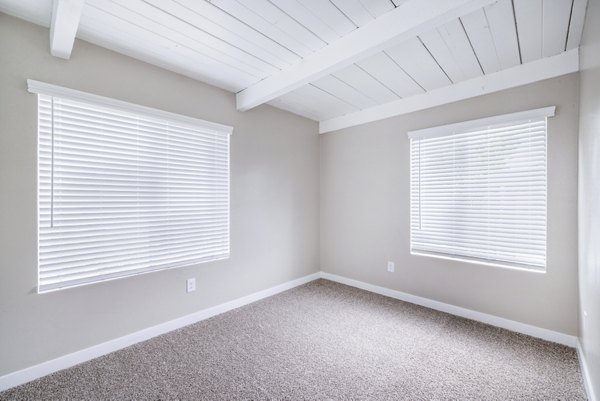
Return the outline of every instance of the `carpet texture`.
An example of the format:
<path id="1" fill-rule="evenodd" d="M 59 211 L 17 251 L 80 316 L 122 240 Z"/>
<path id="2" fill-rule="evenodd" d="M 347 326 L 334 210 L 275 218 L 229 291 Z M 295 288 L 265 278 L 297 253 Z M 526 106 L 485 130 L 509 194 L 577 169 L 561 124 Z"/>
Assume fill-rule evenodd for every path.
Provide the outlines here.
<path id="1" fill-rule="evenodd" d="M 573 349 L 324 280 L 318 280 L 269 298 L 127 348 L 1 393 L 0 400 L 75 400 L 141 399 L 148 400 L 503 400 L 586 400 L 576 353 Z"/>

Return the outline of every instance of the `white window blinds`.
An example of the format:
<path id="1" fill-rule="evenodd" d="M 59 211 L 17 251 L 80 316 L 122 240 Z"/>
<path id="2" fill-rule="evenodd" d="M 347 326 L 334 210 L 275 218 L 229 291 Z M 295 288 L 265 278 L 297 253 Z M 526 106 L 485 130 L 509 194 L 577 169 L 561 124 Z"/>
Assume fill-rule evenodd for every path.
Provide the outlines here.
<path id="1" fill-rule="evenodd" d="M 38 94 L 38 290 L 42 292 L 162 269 L 176 267 L 229 257 L 229 136 L 232 128 L 32 81 L 28 81 L 30 91 Z"/>
<path id="2" fill-rule="evenodd" d="M 411 148 L 411 252 L 541 270 L 546 268 L 546 157 L 547 117 L 554 115 L 554 107 L 541 109 L 410 132 Z"/>

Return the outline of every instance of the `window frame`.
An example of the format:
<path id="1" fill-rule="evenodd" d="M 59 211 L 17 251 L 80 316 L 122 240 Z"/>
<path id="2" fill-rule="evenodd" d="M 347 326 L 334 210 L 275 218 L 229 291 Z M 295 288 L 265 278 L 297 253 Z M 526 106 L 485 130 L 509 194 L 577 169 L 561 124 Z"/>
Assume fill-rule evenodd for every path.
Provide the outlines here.
<path id="1" fill-rule="evenodd" d="M 555 115 L 556 107 L 550 106 L 542 108 L 513 113 L 499 115 L 416 130 L 409 131 L 407 134 L 410 141 L 409 149 L 410 153 L 409 170 L 410 178 L 409 213 L 410 228 L 409 245 L 410 255 L 430 257 L 440 259 L 458 261 L 473 264 L 520 270 L 535 273 L 546 273 L 548 262 L 547 258 L 548 222 L 548 127 L 547 119 Z M 467 134 L 472 131 L 485 129 L 486 126 L 507 124 L 513 122 L 525 121 L 531 119 L 546 119 L 546 129 L 544 134 L 545 142 L 545 215 L 545 237 L 544 266 L 540 267 L 524 263 L 512 262 L 490 259 L 465 256 L 459 254 L 413 249 L 413 190 L 414 186 L 413 179 L 413 139 L 433 138 L 443 136 L 450 136 L 456 134 Z"/>
<path id="2" fill-rule="evenodd" d="M 230 136 L 233 131 L 233 127 L 131 103 L 33 80 L 27 79 L 28 92 L 37 94 L 36 98 L 44 96 L 89 104 L 100 109 L 105 108 L 120 112 L 156 120 L 164 121 L 164 123 L 179 124 L 183 126 L 192 127 L 209 135 Z M 40 189 L 39 142 L 41 133 L 39 124 L 40 100 L 37 99 L 36 106 L 37 136 L 36 145 L 37 149 L 36 154 L 36 193 L 36 223 L 37 233 L 36 237 L 37 259 L 37 290 L 38 294 L 50 292 L 103 282 L 143 274 L 221 260 L 230 258 L 231 252 L 231 153 L 230 138 L 227 139 L 226 167 L 227 194 L 226 198 L 227 208 L 226 226 L 227 232 L 227 252 L 226 256 L 183 264 L 159 265 L 155 268 L 151 267 L 127 270 L 104 278 L 101 273 L 82 282 L 72 282 L 65 280 L 59 285 L 41 285 L 40 280 L 41 267 L 40 254 L 40 224 L 41 220 L 40 201 Z"/>

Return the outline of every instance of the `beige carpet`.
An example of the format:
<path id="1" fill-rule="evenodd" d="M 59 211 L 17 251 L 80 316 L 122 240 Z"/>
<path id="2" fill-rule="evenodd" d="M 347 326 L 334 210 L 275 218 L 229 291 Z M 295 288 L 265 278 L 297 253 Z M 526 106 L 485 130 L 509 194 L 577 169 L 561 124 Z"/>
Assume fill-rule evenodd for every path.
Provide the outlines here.
<path id="1" fill-rule="evenodd" d="M 43 378 L 0 394 L 0 400 L 24 399 L 29 400 L 179 399 L 184 400 L 528 400 L 585 400 L 585 395 L 575 349 L 547 342 L 323 280 L 319 280 L 278 295 Z"/>

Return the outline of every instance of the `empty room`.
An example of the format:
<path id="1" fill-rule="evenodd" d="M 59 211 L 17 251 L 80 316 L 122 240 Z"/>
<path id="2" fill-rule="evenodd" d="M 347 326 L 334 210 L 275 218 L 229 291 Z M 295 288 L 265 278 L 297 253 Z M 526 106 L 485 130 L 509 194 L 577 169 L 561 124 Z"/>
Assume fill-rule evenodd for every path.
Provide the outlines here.
<path id="1" fill-rule="evenodd" d="M 600 400 L 600 0 L 0 0 L 0 400 Z"/>

